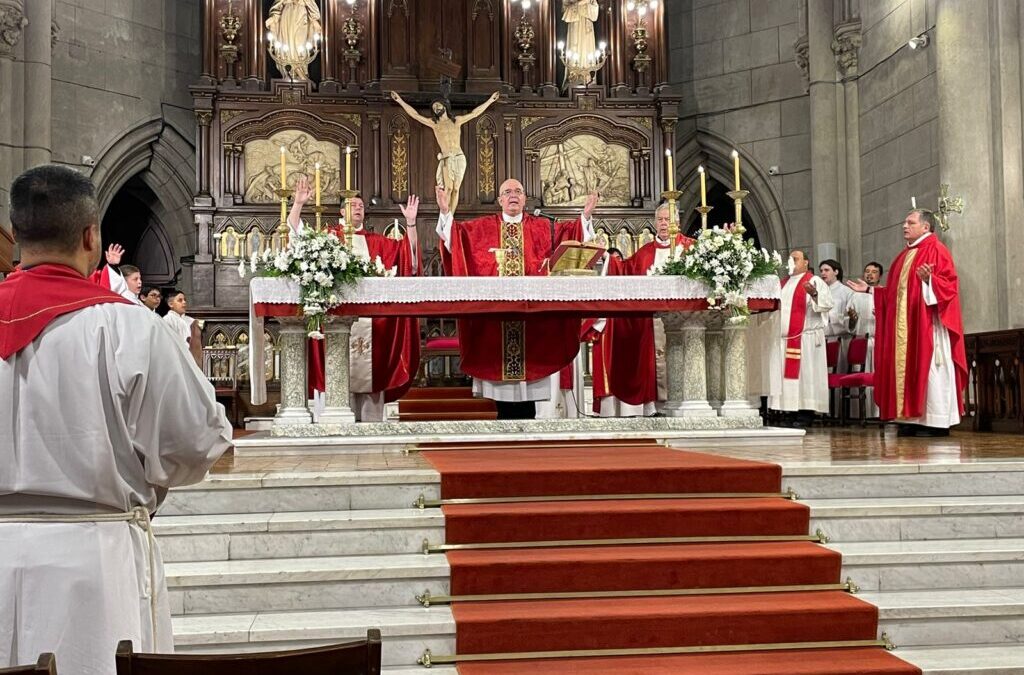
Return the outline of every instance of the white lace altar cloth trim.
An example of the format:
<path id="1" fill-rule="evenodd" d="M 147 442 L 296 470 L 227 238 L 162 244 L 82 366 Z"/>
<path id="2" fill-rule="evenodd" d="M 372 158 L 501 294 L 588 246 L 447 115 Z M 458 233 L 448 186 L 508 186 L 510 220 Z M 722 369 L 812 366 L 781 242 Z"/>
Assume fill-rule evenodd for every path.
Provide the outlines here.
<path id="1" fill-rule="evenodd" d="M 558 277 L 529 276 L 525 277 L 396 277 L 363 279 L 340 290 L 340 303 L 347 304 L 413 303 L 439 301 L 577 301 L 682 300 L 707 298 L 707 288 L 703 283 L 682 277 L 667 276 Z M 281 304 L 299 304 L 300 286 L 287 278 L 252 278 L 250 287 L 252 303 Z M 779 299 L 780 283 L 776 276 L 760 278 L 748 285 L 746 297 L 750 299 Z"/>

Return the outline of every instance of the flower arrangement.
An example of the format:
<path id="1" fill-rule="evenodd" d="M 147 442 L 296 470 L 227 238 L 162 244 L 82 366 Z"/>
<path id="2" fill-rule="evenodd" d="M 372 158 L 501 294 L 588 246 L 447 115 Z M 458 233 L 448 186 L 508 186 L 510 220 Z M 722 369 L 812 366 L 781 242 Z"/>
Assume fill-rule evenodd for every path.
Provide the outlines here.
<path id="1" fill-rule="evenodd" d="M 339 303 L 339 287 L 344 284 L 353 284 L 360 278 L 387 276 L 387 271 L 379 257 L 369 261 L 357 256 L 332 232 L 316 230 L 307 226 L 290 235 L 287 246 L 277 253 L 267 249 L 260 253 L 253 253 L 247 268 L 254 274 L 267 277 L 287 277 L 299 285 L 303 316 L 307 318 L 307 329 L 311 338 L 323 339 L 322 326 L 327 311 Z M 243 277 L 247 274 L 246 261 L 242 260 L 239 265 L 239 274 Z"/>
<path id="2" fill-rule="evenodd" d="M 735 317 L 749 316 L 744 290 L 748 282 L 761 277 L 775 275 L 782 266 L 782 260 L 779 252 L 756 248 L 753 240 L 743 238 L 743 230 L 729 226 L 705 229 L 701 232 L 694 245 L 687 249 L 677 248 L 661 267 L 654 269 L 652 274 L 684 276 L 704 283 L 710 289 L 706 300 L 713 309 L 731 309 Z"/>

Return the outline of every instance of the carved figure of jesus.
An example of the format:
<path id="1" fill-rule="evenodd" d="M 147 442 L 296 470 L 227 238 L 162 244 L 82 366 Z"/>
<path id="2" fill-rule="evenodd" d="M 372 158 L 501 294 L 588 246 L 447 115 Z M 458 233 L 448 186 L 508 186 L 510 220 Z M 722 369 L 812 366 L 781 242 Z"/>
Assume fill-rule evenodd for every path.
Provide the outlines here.
<path id="1" fill-rule="evenodd" d="M 265 27 L 273 34 L 274 39 L 286 45 L 290 53 L 298 53 L 305 45 L 316 43 L 315 37 L 323 34 L 321 13 L 316 0 L 276 0 L 269 10 L 269 16 L 265 22 Z M 308 79 L 308 73 L 305 66 L 293 66 L 291 77 L 296 80 Z"/>
<path id="2" fill-rule="evenodd" d="M 436 184 L 444 188 L 450 199 L 450 211 L 454 213 L 458 203 L 459 192 L 467 167 L 467 161 L 461 146 L 461 128 L 468 122 L 479 117 L 499 98 L 500 94 L 496 92 L 485 102 L 468 113 L 457 117 L 453 115 L 449 102 L 445 99 L 434 101 L 431 106 L 432 117 L 427 117 L 420 114 L 400 97 L 397 92 L 392 91 L 391 96 L 414 120 L 432 129 L 439 148 Z"/>

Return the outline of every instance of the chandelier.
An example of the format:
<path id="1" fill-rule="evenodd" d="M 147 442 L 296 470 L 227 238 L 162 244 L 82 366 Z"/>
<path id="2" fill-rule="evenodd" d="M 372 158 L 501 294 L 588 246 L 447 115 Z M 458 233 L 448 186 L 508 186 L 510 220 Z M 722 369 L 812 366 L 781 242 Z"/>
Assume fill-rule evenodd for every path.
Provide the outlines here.
<path id="1" fill-rule="evenodd" d="M 605 65 L 608 55 L 606 42 L 601 41 L 594 52 L 583 54 L 566 49 L 564 41 L 558 41 L 557 46 L 561 62 L 566 70 L 565 87 L 582 86 L 587 86 L 594 81 L 597 72 Z"/>
<path id="2" fill-rule="evenodd" d="M 314 35 L 312 41 L 308 41 L 303 44 L 293 45 L 281 41 L 269 30 L 267 36 L 268 52 L 276 64 L 281 73 L 288 75 L 290 79 L 302 80 L 308 78 L 308 66 L 317 58 L 322 37 L 318 32 Z"/>

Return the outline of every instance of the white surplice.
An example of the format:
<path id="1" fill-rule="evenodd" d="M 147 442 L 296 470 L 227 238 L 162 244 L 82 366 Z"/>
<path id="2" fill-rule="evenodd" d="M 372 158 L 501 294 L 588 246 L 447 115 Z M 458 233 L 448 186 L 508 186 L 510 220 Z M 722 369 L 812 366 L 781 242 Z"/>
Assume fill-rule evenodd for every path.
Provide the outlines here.
<path id="1" fill-rule="evenodd" d="M 559 394 L 560 380 L 560 373 L 557 371 L 549 376 L 530 381 L 511 382 L 493 381 L 473 378 L 472 390 L 475 397 L 480 397 L 502 402 L 551 401 Z M 454 218 L 450 212 L 446 214 L 440 214 L 436 230 L 439 238 L 450 252 L 450 238 Z M 593 219 L 580 216 L 585 242 L 594 238 Z M 505 222 L 517 223 L 523 220 L 522 214 L 513 217 L 503 213 L 502 217 Z M 541 414 L 551 414 L 549 411 Z"/>
<path id="2" fill-rule="evenodd" d="M 807 306 L 801 338 L 801 361 L 799 378 L 794 380 L 784 378 L 784 366 L 790 317 L 795 293 L 806 293 L 801 284 L 802 275 L 791 275 L 781 290 L 780 311 L 772 314 L 776 329 L 776 348 L 770 352 L 771 379 L 770 384 L 769 408 L 784 411 L 810 410 L 822 413 L 829 412 L 828 372 L 825 345 L 825 329 L 829 311 L 833 306 L 829 287 L 820 277 L 814 276 L 810 279 L 817 292 L 817 298 L 807 297 Z"/>
<path id="3" fill-rule="evenodd" d="M 125 512 L 139 505 L 155 511 L 170 487 L 199 482 L 216 459 L 231 446 L 232 430 L 211 386 L 186 349 L 158 317 L 142 306 L 103 304 L 58 317 L 29 345 L 0 364 L 0 503 L 0 517 L 9 520 L 27 513 L 57 514 L 58 518 Z M 113 675 L 117 641 L 130 638 L 138 651 L 173 651 L 169 606 L 159 551 L 155 549 L 156 629 L 151 622 L 149 552 L 146 535 L 140 527 L 123 522 L 0 523 L 0 667 L 35 662 L 41 652 L 55 652 L 60 671 L 80 675 Z"/>

